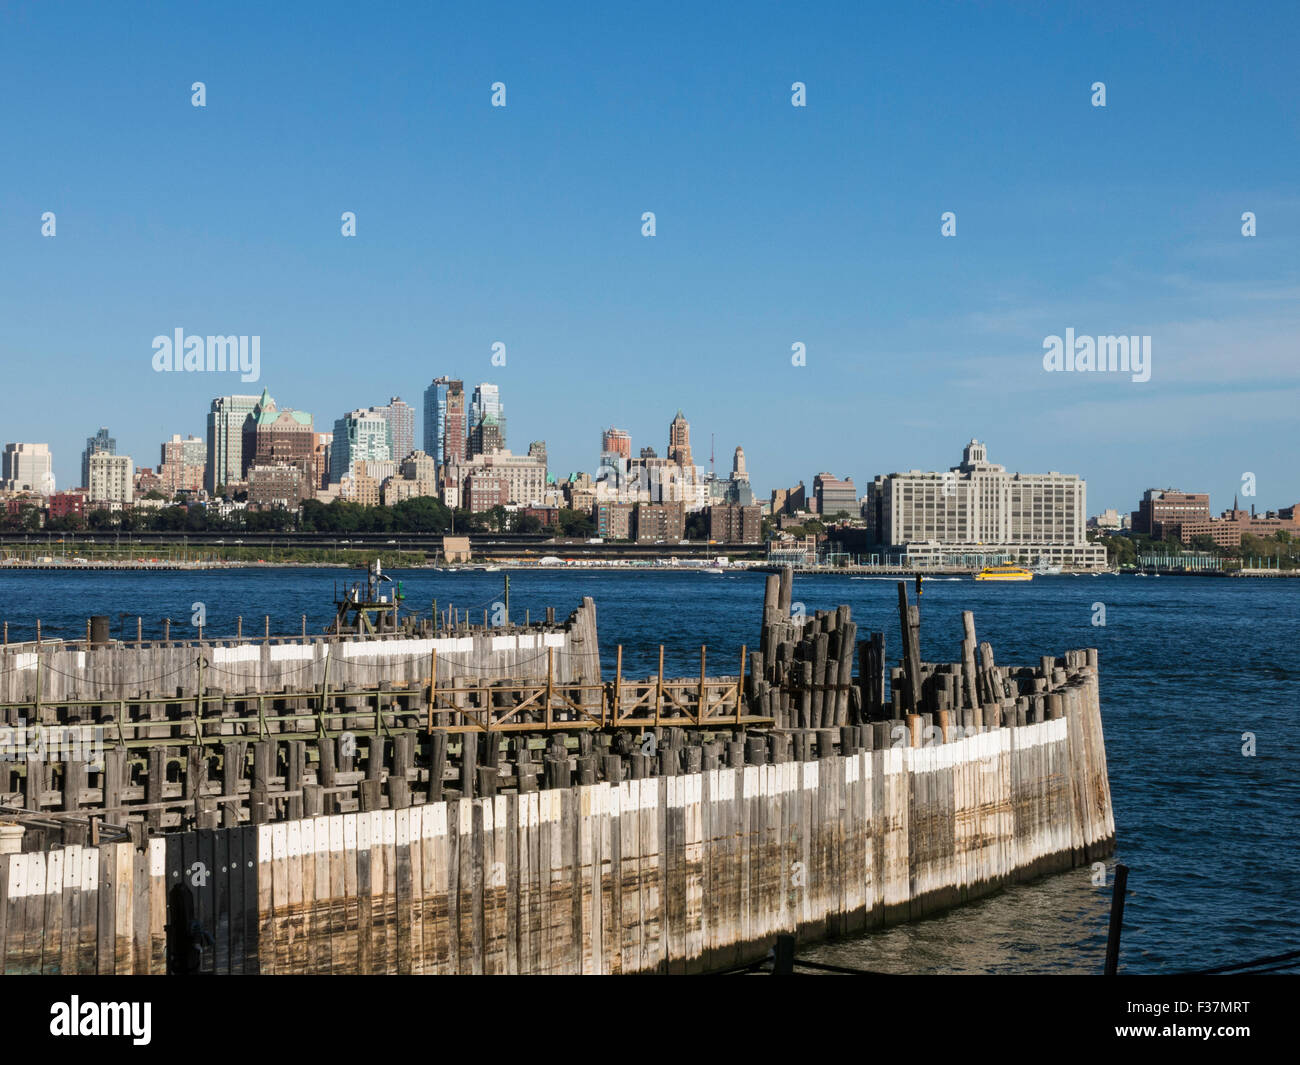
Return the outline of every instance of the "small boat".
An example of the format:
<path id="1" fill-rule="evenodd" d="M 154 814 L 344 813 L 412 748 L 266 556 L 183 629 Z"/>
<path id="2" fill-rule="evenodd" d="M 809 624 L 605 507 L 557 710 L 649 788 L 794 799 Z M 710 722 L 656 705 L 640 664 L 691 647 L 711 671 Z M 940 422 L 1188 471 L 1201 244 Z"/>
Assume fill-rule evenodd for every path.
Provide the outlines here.
<path id="1" fill-rule="evenodd" d="M 976 581 L 1031 581 L 1034 576 L 1033 572 L 1020 566 L 1009 564 L 1004 564 L 985 568 L 975 575 Z"/>
<path id="2" fill-rule="evenodd" d="M 1063 568 L 1059 565 L 1054 565 L 1049 563 L 1046 557 L 1040 557 L 1033 571 L 1034 575 L 1060 575 Z"/>

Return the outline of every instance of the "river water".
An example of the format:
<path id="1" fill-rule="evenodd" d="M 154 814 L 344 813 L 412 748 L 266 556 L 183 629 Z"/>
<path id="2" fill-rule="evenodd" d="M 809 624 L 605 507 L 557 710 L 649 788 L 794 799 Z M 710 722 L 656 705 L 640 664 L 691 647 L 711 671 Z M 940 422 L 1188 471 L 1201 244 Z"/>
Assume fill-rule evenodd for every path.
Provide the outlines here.
<path id="1" fill-rule="evenodd" d="M 974 611 L 979 639 L 990 641 L 999 664 L 1034 664 L 1039 656 L 1092 645 L 1099 649 L 1103 716 L 1118 841 L 1116 858 L 1131 867 L 1121 966 L 1131 973 L 1178 972 L 1300 948 L 1300 744 L 1297 727 L 1300 633 L 1300 580 L 1108 576 L 1039 577 L 1029 584 L 989 584 L 965 579 L 927 580 L 922 597 L 922 657 L 956 661 L 963 608 Z M 133 637 L 138 614 L 147 636 L 160 634 L 164 616 L 179 638 L 202 603 L 209 637 L 233 634 L 236 615 L 243 615 L 245 633 L 260 632 L 267 613 L 274 633 L 297 633 L 304 613 L 313 632 L 331 620 L 334 585 L 358 575 L 337 569 L 251 568 L 186 572 L 94 572 L 0 571 L 0 619 L 8 620 L 10 640 L 32 637 L 37 616 L 47 636 L 80 637 L 90 614 L 110 614 L 116 635 Z M 814 949 L 807 957 L 886 972 L 1098 972 L 1103 961 L 1110 888 L 1094 886 L 1086 868 L 1013 889 L 946 915 Z M 518 571 L 509 574 L 512 619 L 553 606 L 561 619 L 586 595 L 596 600 L 602 655 L 611 669 L 616 645 L 623 644 L 625 677 L 651 674 L 662 641 L 669 675 L 698 675 L 700 644 L 707 644 L 709 674 L 735 673 L 742 645 L 757 643 L 764 579 L 762 574 L 716 575 L 704 572 Z M 895 579 L 800 576 L 793 595 L 809 612 L 848 602 L 861 632 L 884 631 L 891 661 L 899 651 Z M 478 618 L 501 599 L 505 572 L 394 571 L 412 611 L 453 604 Z M 1252 736 L 1254 756 L 1242 752 Z"/>

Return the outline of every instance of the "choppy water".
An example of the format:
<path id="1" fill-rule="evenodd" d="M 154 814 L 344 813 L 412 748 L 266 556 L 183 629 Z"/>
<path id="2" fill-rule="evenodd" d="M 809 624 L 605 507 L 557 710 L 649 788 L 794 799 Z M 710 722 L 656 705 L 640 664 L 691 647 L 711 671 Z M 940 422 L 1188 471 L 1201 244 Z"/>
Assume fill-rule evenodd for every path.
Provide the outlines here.
<path id="1" fill-rule="evenodd" d="M 1300 740 L 1297 735 L 1300 628 L 1300 581 L 1062 576 L 1003 586 L 966 580 L 927 582 L 922 600 L 922 655 L 954 661 L 961 638 L 960 610 L 974 610 L 979 637 L 990 641 L 1000 664 L 1032 664 L 1042 654 L 1091 645 L 1100 649 L 1102 703 L 1120 860 L 1131 867 L 1122 960 L 1131 972 L 1175 972 L 1300 948 L 1300 819 Z M 312 632 L 328 623 L 334 581 L 357 575 L 329 569 L 252 569 L 185 573 L 0 572 L 0 618 L 10 621 L 10 639 L 30 637 L 38 615 L 47 635 L 79 636 L 89 614 L 109 614 L 132 637 L 137 613 L 153 636 L 168 615 L 178 636 L 197 602 L 206 604 L 208 635 L 233 634 L 235 614 L 243 614 L 246 632 L 260 631 L 262 614 L 271 614 L 273 632 L 297 632 L 305 612 Z M 1109 895 L 1082 870 L 1011 890 L 944 916 L 816 949 L 809 957 L 892 972 L 1097 972 L 1103 961 Z M 586 594 L 597 602 L 602 654 L 611 667 L 616 644 L 623 644 L 625 675 L 649 675 L 662 640 L 669 674 L 697 673 L 700 644 L 708 644 L 709 673 L 734 673 L 742 644 L 756 645 L 764 576 L 697 573 L 512 572 L 511 609 L 516 621 L 554 605 L 561 618 Z M 848 602 L 861 631 L 884 630 L 891 659 L 899 647 L 894 581 L 800 576 L 793 597 L 810 611 Z M 477 613 L 501 598 L 504 573 L 404 571 L 392 575 L 403 582 L 408 607 L 455 604 Z M 1243 757 L 1243 733 L 1254 734 L 1257 754 Z M 1105 626 L 1094 626 L 1099 604 L 1105 608 Z"/>

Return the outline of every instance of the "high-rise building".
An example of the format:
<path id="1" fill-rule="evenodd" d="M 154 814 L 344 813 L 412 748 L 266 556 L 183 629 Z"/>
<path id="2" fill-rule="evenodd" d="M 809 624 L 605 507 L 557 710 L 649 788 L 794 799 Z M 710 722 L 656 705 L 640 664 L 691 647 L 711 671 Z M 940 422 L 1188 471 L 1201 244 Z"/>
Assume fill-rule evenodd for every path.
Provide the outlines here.
<path id="1" fill-rule="evenodd" d="M 669 442 L 667 456 L 670 461 L 682 467 L 693 466 L 690 442 L 690 427 L 680 408 L 670 425 Z"/>
<path id="2" fill-rule="evenodd" d="M 322 490 L 328 488 L 330 472 L 330 459 L 333 436 L 332 432 L 315 432 L 313 454 L 314 458 L 313 477 L 313 489 Z"/>
<path id="3" fill-rule="evenodd" d="M 91 455 L 102 452 L 109 454 L 116 454 L 116 440 L 109 435 L 109 428 L 101 427 L 94 436 L 87 438 L 86 447 L 82 454 L 81 469 L 82 487 L 88 487 L 89 473 L 88 462 Z"/>
<path id="4" fill-rule="evenodd" d="M 370 410 L 354 410 L 335 422 L 331 450 L 331 466 L 330 479 L 332 483 L 340 483 L 344 477 L 352 477 L 356 471 L 356 463 L 361 460 L 369 464 L 389 461 L 391 457 L 388 441 L 388 424 L 386 419 Z"/>
<path id="5" fill-rule="evenodd" d="M 859 516 L 860 510 L 852 477 L 841 480 L 824 471 L 814 476 L 814 493 L 818 514 L 825 518 L 833 518 L 842 514 L 855 518 Z"/>
<path id="6" fill-rule="evenodd" d="M 635 503 L 602 502 L 598 501 L 593 508 L 593 516 L 595 524 L 595 532 L 598 537 L 611 540 L 627 540 L 631 538 L 632 519 Z"/>
<path id="7" fill-rule="evenodd" d="M 101 451 L 90 453 L 88 466 L 87 503 L 93 506 L 128 504 L 133 500 L 134 482 L 132 457 Z"/>
<path id="8" fill-rule="evenodd" d="M 462 380 L 448 380 L 443 412 L 443 428 L 442 445 L 438 458 L 440 466 L 456 465 L 465 462 L 468 445 L 466 399 Z"/>
<path id="9" fill-rule="evenodd" d="M 481 455 L 451 469 L 451 478 L 463 488 L 471 475 L 481 473 L 504 479 L 506 496 L 502 503 L 523 504 L 542 503 L 546 490 L 546 463 L 532 455 L 515 455 L 508 450 L 500 450 L 495 452 Z"/>
<path id="10" fill-rule="evenodd" d="M 438 377 L 433 380 L 423 394 L 423 421 L 422 450 L 439 465 L 443 462 L 442 445 L 445 431 L 446 409 L 446 400 L 448 389 L 448 378 Z"/>
<path id="11" fill-rule="evenodd" d="M 529 444 L 528 454 L 530 458 L 540 461 L 544 468 L 548 465 L 546 441 L 534 441 Z"/>
<path id="12" fill-rule="evenodd" d="M 732 481 L 749 481 L 749 476 L 747 470 L 745 456 L 742 447 L 737 446 L 733 456 Z"/>
<path id="13" fill-rule="evenodd" d="M 241 481 L 245 466 L 243 459 L 243 435 L 245 424 L 261 397 L 250 395 L 231 395 L 214 398 L 211 402 L 207 420 L 207 459 L 205 477 L 205 489 L 214 496 L 218 487 Z"/>
<path id="14" fill-rule="evenodd" d="M 506 418 L 498 386 L 490 383 L 480 383 L 474 390 L 469 410 L 469 428 L 470 432 L 491 417 L 494 421 L 500 436 L 500 448 L 507 447 Z"/>
<path id="15" fill-rule="evenodd" d="M 761 539 L 761 506 L 755 505 L 716 504 L 708 508 L 709 528 L 709 539 L 722 543 L 758 543 Z"/>
<path id="16" fill-rule="evenodd" d="M 388 441 L 390 456 L 395 460 L 400 460 L 415 450 L 415 416 L 413 408 L 398 397 L 392 397 L 387 405 L 369 408 L 372 412 L 384 418 L 388 428 Z"/>
<path id="17" fill-rule="evenodd" d="M 626 459 L 631 459 L 631 443 L 630 434 L 626 431 L 612 427 L 602 431 L 601 454 L 611 453 L 619 455 Z"/>
<path id="18" fill-rule="evenodd" d="M 685 525 L 685 508 L 682 502 L 664 502 L 660 503 L 636 503 L 634 513 L 635 538 L 638 543 L 675 543 L 683 538 Z"/>
<path id="19" fill-rule="evenodd" d="M 495 453 L 504 449 L 504 439 L 495 415 L 489 413 L 476 422 L 470 432 L 468 451 L 470 459 Z"/>
<path id="20" fill-rule="evenodd" d="M 179 492 L 197 492 L 203 488 L 206 458 L 206 446 L 202 439 L 189 435 L 183 440 L 179 434 L 173 434 L 169 440 L 163 442 L 160 449 L 160 464 L 158 473 L 163 491 L 173 496 Z"/>
<path id="21" fill-rule="evenodd" d="M 316 445 L 312 414 L 279 407 L 265 389 L 244 425 L 242 455 L 242 479 L 247 481 L 247 473 L 255 466 L 265 469 L 290 465 L 301 473 L 294 489 L 309 497 L 315 493 Z M 278 493 L 287 482 L 281 477 L 275 484 Z"/>
<path id="22" fill-rule="evenodd" d="M 52 456 L 46 443 L 7 443 L 5 447 L 0 487 L 10 491 L 32 491 L 46 497 L 55 494 L 55 480 L 52 467 Z"/>
<path id="23" fill-rule="evenodd" d="M 1003 555 L 1088 568 L 1105 567 L 1105 546 L 1086 542 L 1086 483 L 1076 475 L 1010 473 L 1002 466 L 988 462 L 986 447 L 974 439 L 965 447 L 961 464 L 944 472 L 911 471 L 876 477 L 868 488 L 866 509 L 869 539 L 875 544 L 902 549 L 920 562 L 939 562 L 943 557 Z"/>
<path id="24" fill-rule="evenodd" d="M 1211 521 L 1209 497 L 1207 493 L 1185 493 L 1170 489 L 1148 489 L 1139 504 L 1139 509 L 1132 513 L 1132 532 L 1160 539 L 1165 539 L 1165 526 L 1181 525 L 1187 523 Z"/>

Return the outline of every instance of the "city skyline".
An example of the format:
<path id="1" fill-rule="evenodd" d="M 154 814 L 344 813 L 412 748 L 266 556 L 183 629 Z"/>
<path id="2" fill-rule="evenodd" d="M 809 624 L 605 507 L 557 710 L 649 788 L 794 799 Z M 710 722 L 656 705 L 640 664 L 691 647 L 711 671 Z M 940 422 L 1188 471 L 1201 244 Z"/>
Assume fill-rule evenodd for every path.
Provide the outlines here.
<path id="1" fill-rule="evenodd" d="M 432 375 L 453 364 L 468 382 L 492 378 L 510 399 L 512 439 L 546 439 L 553 470 L 592 470 L 592 435 L 610 423 L 663 450 L 662 414 L 685 409 L 703 435 L 743 446 L 763 496 L 827 468 L 862 485 L 879 472 L 944 468 L 961 440 L 986 437 L 1009 467 L 1073 471 L 1089 481 L 1093 509 L 1129 509 L 1145 489 L 1168 484 L 1228 499 L 1251 472 L 1263 507 L 1300 499 L 1300 478 L 1286 453 L 1300 396 L 1296 346 L 1300 204 L 1289 188 L 1299 157 L 1291 47 L 1299 14 L 1279 11 L 1273 33 L 1209 6 L 1152 4 L 1115 25 L 1083 5 L 1046 13 L 945 6 L 896 13 L 885 38 L 870 11 L 762 9 L 751 28 L 720 12 L 694 12 L 689 35 L 671 18 L 650 29 L 629 12 L 584 13 L 583 31 L 485 13 L 413 14 L 400 41 L 379 16 L 324 4 L 311 20 L 259 9 L 235 26 L 195 8 L 129 21 L 91 7 L 6 9 L 0 41 L 0 90 L 23 105 L 0 114 L 10 165 L 0 183 L 0 356 L 9 372 L 0 438 L 49 443 L 58 484 L 71 485 L 84 439 L 107 421 L 123 454 L 149 456 L 173 433 L 202 435 L 211 396 L 273 390 L 326 425 L 352 406 L 421 395 Z M 260 380 L 153 371 L 151 340 L 176 330 L 260 338 Z M 1150 377 L 1043 372 L 1044 339 L 1073 334 L 1151 337 Z M 46 55 L 22 46 L 29 35 L 60 43 Z M 490 85 L 508 85 L 508 107 L 492 108 Z M 343 212 L 355 213 L 356 237 L 341 235 Z M 206 85 L 205 107 L 190 105 L 195 81 Z M 794 83 L 806 85 L 806 107 L 791 106 Z M 943 213 L 954 212 L 955 237 L 941 235 Z M 46 211 L 58 217 L 55 236 L 41 235 Z M 1094 106 L 1095 82 L 1107 83 L 1106 107 Z"/>

